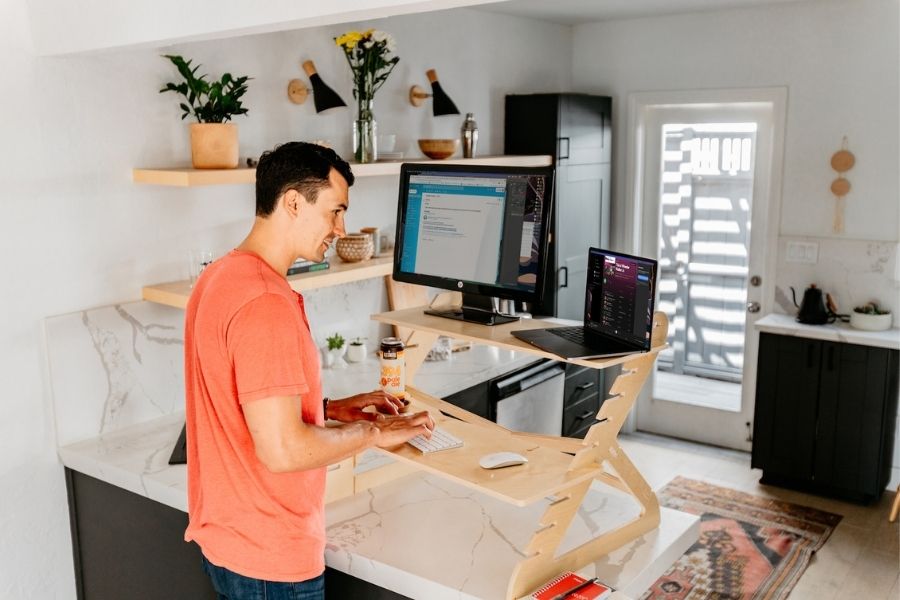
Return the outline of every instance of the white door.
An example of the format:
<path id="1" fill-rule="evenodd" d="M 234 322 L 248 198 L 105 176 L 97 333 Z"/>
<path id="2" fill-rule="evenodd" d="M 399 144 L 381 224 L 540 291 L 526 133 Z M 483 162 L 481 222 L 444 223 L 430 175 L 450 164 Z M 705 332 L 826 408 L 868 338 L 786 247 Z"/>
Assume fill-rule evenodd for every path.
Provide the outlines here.
<path id="1" fill-rule="evenodd" d="M 641 156 L 638 170 L 641 209 L 640 252 L 659 259 L 658 308 L 670 316 L 668 349 L 660 354 L 650 392 L 639 398 L 636 421 L 637 429 L 737 449 L 750 450 L 755 388 L 757 335 L 752 323 L 768 312 L 771 304 L 777 239 L 778 196 L 783 128 L 783 94 L 777 90 L 747 91 L 744 99 L 738 90 L 726 92 L 699 92 L 660 99 L 661 94 L 633 101 L 639 124 Z"/>

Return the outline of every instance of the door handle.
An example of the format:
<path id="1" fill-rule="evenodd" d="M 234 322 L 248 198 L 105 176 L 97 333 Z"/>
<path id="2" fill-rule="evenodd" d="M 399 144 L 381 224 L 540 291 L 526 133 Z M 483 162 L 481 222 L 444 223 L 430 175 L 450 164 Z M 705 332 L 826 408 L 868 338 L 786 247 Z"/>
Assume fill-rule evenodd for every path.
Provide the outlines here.
<path id="1" fill-rule="evenodd" d="M 559 138 L 558 159 L 569 159 L 569 150 L 570 138 L 566 137 Z M 563 154 L 563 141 L 565 144 L 565 154 Z"/>
<path id="2" fill-rule="evenodd" d="M 752 301 L 747 303 L 747 311 L 751 313 L 758 313 L 760 310 L 760 306 L 759 302 Z"/>
<path id="3" fill-rule="evenodd" d="M 593 411 L 589 410 L 587 411 L 575 418 L 575 422 L 580 421 L 586 419 L 591 416 L 595 414 Z"/>
<path id="4" fill-rule="evenodd" d="M 565 281 L 564 283 L 560 283 L 558 287 L 563 288 L 568 287 L 568 268 L 564 266 L 559 268 L 559 274 L 565 273 Z"/>
<path id="5" fill-rule="evenodd" d="M 596 384 L 593 382 L 587 382 L 576 387 L 575 390 L 578 391 L 583 391 L 590 388 L 594 386 Z"/>

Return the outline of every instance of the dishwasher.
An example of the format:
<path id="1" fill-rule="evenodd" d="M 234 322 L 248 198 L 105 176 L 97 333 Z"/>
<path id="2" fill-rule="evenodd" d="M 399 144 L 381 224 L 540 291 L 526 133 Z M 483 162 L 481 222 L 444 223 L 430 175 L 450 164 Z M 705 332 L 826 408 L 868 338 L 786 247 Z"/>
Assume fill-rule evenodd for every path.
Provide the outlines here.
<path id="1" fill-rule="evenodd" d="M 565 379 L 565 368 L 559 361 L 546 360 L 536 365 L 532 365 L 514 373 L 492 380 L 490 386 L 491 420 L 510 430 L 559 436 L 562 432 L 563 408 L 563 398 Z"/>

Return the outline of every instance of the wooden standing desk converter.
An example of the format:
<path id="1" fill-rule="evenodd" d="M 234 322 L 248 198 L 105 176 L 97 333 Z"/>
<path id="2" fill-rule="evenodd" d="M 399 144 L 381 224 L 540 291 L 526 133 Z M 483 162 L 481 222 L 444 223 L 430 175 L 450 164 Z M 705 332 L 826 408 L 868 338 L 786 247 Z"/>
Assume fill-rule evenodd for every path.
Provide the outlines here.
<path id="1" fill-rule="evenodd" d="M 514 569 L 506 593 L 509 600 L 523 597 L 557 574 L 567 570 L 575 571 L 659 526 L 659 505 L 655 494 L 617 443 L 617 436 L 653 368 L 657 354 L 666 347 L 668 321 L 664 313 L 655 312 L 650 351 L 608 359 L 567 361 L 592 368 L 604 368 L 621 364 L 622 370 L 610 389 L 610 397 L 604 401 L 594 423 L 583 440 L 514 432 L 407 385 L 412 410 L 430 409 L 438 425 L 465 441 L 462 448 L 425 455 L 405 444 L 385 451 L 398 460 L 519 506 L 527 505 L 546 497 L 554 499 L 541 518 L 526 550 L 527 555 Z M 553 327 L 553 323 L 531 319 L 490 327 L 424 314 L 424 306 L 374 315 L 375 320 L 414 331 L 406 343 L 407 382 L 412 382 L 428 351 L 440 335 L 521 351 L 558 360 L 558 356 L 542 351 L 513 337 L 511 331 L 518 329 Z M 594 479 L 630 494 L 642 508 L 638 517 L 563 554 L 555 555 L 567 529 Z M 485 454 L 498 451 L 515 451 L 529 458 L 528 464 L 494 471 L 481 469 L 477 460 Z"/>

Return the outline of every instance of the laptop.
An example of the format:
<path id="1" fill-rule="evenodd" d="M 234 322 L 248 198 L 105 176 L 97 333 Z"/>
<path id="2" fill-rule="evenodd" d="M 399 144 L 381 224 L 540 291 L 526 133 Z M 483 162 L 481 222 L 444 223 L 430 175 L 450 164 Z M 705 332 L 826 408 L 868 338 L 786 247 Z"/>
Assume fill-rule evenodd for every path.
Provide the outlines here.
<path id="1" fill-rule="evenodd" d="M 566 359 L 576 358 L 585 359 L 620 356 L 650 350 L 658 261 L 591 247 L 589 251 L 583 325 L 577 326 L 511 331 L 513 336 L 532 345 Z"/>

